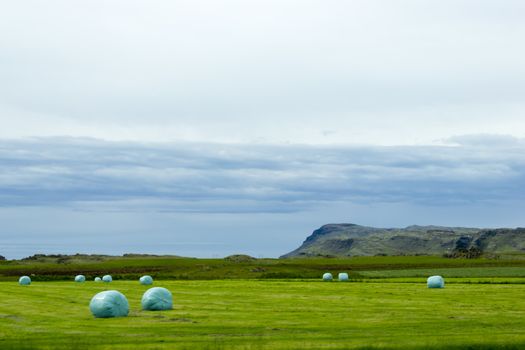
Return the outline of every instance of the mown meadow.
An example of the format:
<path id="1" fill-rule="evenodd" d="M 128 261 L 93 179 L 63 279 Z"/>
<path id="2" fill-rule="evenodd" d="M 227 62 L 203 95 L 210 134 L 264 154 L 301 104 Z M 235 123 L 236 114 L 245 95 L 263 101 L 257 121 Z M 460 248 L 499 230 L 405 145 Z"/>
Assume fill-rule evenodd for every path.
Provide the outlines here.
<path id="1" fill-rule="evenodd" d="M 5 262 L 0 267 L 0 274 L 4 280 L 0 284 L 0 349 L 290 349 L 525 349 L 525 267 L 521 258 L 500 260 L 480 259 L 466 261 L 433 257 L 374 257 L 346 259 L 250 260 L 144 258 L 112 259 L 94 262 L 80 261 L 67 263 L 41 262 Z M 158 271 L 154 285 L 171 289 L 174 299 L 174 310 L 160 312 L 142 311 L 140 307 L 141 296 L 148 287 L 140 285 L 137 279 L 124 279 L 143 271 Z M 130 315 L 124 318 L 95 319 L 87 307 L 92 296 L 105 289 L 116 289 L 125 294 L 130 304 Z M 73 277 L 84 270 L 112 273 L 122 277 L 108 284 L 92 282 L 74 283 Z M 442 272 L 447 282 L 444 289 L 426 289 L 426 274 L 436 270 Z M 18 286 L 11 273 L 22 268 L 35 271 L 31 286 Z M 320 272 L 331 271 L 335 277 L 340 270 L 351 274 L 351 282 L 320 282 Z M 263 273 L 287 275 L 305 273 L 305 278 L 270 278 Z M 47 272 L 59 269 L 57 276 L 69 276 L 67 280 L 51 281 Z M 230 271 L 227 279 L 220 273 Z M 201 270 L 199 279 L 192 275 Z M 183 270 L 187 277 L 179 278 Z M 311 272 L 316 278 L 307 278 Z M 162 278 L 171 274 L 174 278 Z"/>

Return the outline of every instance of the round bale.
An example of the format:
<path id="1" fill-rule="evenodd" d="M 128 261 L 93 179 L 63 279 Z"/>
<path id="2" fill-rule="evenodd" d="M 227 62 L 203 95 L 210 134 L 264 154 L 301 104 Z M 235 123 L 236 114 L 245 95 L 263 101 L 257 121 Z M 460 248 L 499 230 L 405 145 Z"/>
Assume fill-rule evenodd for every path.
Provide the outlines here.
<path id="1" fill-rule="evenodd" d="M 75 282 L 81 283 L 85 282 L 86 279 L 84 275 L 77 275 L 74 280 L 75 280 Z"/>
<path id="2" fill-rule="evenodd" d="M 349 277 L 347 273 L 339 273 L 338 276 L 338 280 L 342 282 L 348 281 L 349 279 Z"/>
<path id="3" fill-rule="evenodd" d="M 96 282 L 100 282 L 103 280 L 99 277 L 95 277 L 94 280 Z"/>
<path id="4" fill-rule="evenodd" d="M 21 276 L 19 279 L 19 284 L 22 285 L 29 285 L 31 284 L 31 280 L 29 276 Z"/>
<path id="5" fill-rule="evenodd" d="M 328 273 L 324 273 L 322 278 L 324 282 L 325 281 L 332 281 L 333 277 L 331 273 L 327 272 Z"/>
<path id="6" fill-rule="evenodd" d="M 153 282 L 153 278 L 151 276 L 147 275 L 140 277 L 139 281 L 141 285 L 151 285 Z"/>
<path id="7" fill-rule="evenodd" d="M 155 311 L 162 310 L 171 310 L 173 307 L 173 300 L 171 292 L 168 289 L 160 287 L 154 287 L 147 290 L 143 295 L 141 302 L 143 310 Z"/>
<path id="8" fill-rule="evenodd" d="M 105 275 L 102 277 L 102 281 L 107 283 L 112 282 L 112 276 L 110 275 Z"/>
<path id="9" fill-rule="evenodd" d="M 89 306 L 90 310 L 95 317 L 99 318 L 124 317 L 128 315 L 129 311 L 129 305 L 128 301 L 125 296 L 121 293 L 115 290 L 111 290 L 107 291 L 104 291 L 97 294 L 92 298 Z"/>
<path id="10" fill-rule="evenodd" d="M 442 276 L 436 275 L 437 276 L 432 276 L 428 277 L 427 282 L 427 287 L 430 288 L 444 288 L 444 280 Z"/>

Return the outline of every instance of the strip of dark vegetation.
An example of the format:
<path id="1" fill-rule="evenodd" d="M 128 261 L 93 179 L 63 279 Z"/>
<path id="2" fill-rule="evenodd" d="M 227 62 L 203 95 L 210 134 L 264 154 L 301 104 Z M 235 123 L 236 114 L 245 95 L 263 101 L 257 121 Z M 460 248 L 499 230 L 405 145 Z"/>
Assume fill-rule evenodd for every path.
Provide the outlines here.
<path id="1" fill-rule="evenodd" d="M 50 281 L 69 280 L 76 274 L 84 274 L 89 279 L 109 273 L 116 279 L 135 279 L 144 274 L 148 274 L 157 279 L 201 280 L 214 279 L 300 279 L 318 278 L 325 272 L 329 271 L 333 273 L 348 272 L 350 279 L 371 279 L 360 272 L 367 271 L 448 268 L 518 267 L 525 267 L 525 255 L 515 255 L 505 258 L 450 259 L 434 256 L 389 256 L 338 258 L 258 259 L 244 255 L 235 255 L 221 259 L 203 259 L 137 254 L 128 254 L 118 257 L 112 256 L 75 254 L 77 255 L 37 255 L 20 260 L 0 261 L 0 280 L 15 280 L 22 275 L 30 275 L 34 281 Z"/>
<path id="2" fill-rule="evenodd" d="M 475 344 L 453 345 L 447 345 L 445 341 L 443 345 L 437 345 L 415 346 L 411 347 L 404 346 L 401 348 L 398 346 L 379 346 L 343 347 L 337 346 L 329 347 L 333 349 L 374 350 L 397 350 L 401 349 L 406 350 L 488 350 L 520 350 L 525 349 L 525 343 L 515 344 Z M 49 349 L 49 346 L 40 346 L 34 343 L 28 343 L 24 344 L 18 341 L 4 341 L 0 340 L 0 344 L 3 350 L 30 350 Z M 94 349 L 93 344 L 84 343 L 80 341 L 76 341 L 68 344 L 54 344 L 53 349 Z M 207 344 L 199 344 L 199 349 L 213 350 L 228 349 L 232 347 L 223 345 L 219 342 Z M 254 345 L 244 347 L 247 349 L 265 349 L 264 344 L 252 344 Z M 184 347 L 176 347 L 181 350 L 192 349 L 196 347 Z"/>

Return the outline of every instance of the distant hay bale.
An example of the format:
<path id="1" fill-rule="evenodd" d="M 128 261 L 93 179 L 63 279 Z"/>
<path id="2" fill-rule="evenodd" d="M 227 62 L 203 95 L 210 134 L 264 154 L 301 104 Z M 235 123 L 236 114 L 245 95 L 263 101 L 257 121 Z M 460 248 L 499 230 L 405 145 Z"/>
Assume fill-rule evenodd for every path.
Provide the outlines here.
<path id="1" fill-rule="evenodd" d="M 102 282 L 102 279 L 99 277 L 95 277 L 94 280 L 96 282 Z"/>
<path id="2" fill-rule="evenodd" d="M 332 274 L 327 272 L 328 273 L 324 273 L 322 277 L 323 281 L 332 281 L 333 279 L 333 278 Z"/>
<path id="3" fill-rule="evenodd" d="M 75 282 L 81 283 L 85 282 L 86 279 L 84 275 L 77 275 L 74 280 L 75 280 Z"/>
<path id="4" fill-rule="evenodd" d="M 342 282 L 348 281 L 349 279 L 349 277 L 347 273 L 339 273 L 338 276 L 338 280 Z"/>
<path id="5" fill-rule="evenodd" d="M 112 282 L 112 276 L 110 275 L 105 275 L 102 277 L 102 281 L 107 283 Z"/>
<path id="6" fill-rule="evenodd" d="M 92 313 L 96 318 L 100 318 L 123 317 L 127 316 L 129 312 L 129 304 L 125 296 L 121 293 L 115 290 L 110 290 L 108 291 L 104 291 L 97 294 L 92 298 L 89 306 Z"/>
<path id="7" fill-rule="evenodd" d="M 143 310 L 153 311 L 164 310 L 171 310 L 173 307 L 173 300 L 171 292 L 168 289 L 160 287 L 154 287 L 147 290 L 143 295 L 141 302 Z"/>
<path id="8" fill-rule="evenodd" d="M 31 284 L 31 280 L 29 276 L 21 276 L 19 279 L 19 284 L 22 285 L 29 285 Z"/>
<path id="9" fill-rule="evenodd" d="M 143 285 L 151 285 L 153 283 L 153 279 L 152 277 L 148 275 L 143 275 L 145 276 L 140 277 L 139 282 Z"/>
<path id="10" fill-rule="evenodd" d="M 445 284 L 443 277 L 436 275 L 437 276 L 432 276 L 428 277 L 427 282 L 427 287 L 430 288 L 444 288 L 444 282 Z"/>

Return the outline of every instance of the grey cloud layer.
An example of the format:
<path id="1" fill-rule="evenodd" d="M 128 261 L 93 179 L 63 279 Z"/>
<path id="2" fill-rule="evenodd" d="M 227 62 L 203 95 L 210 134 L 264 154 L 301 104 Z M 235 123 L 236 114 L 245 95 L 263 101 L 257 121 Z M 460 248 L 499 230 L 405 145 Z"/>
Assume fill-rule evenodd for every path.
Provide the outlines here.
<path id="1" fill-rule="evenodd" d="M 0 141 L 0 202 L 3 207 L 22 206 L 70 206 L 82 210 L 103 210 L 243 213 L 248 212 L 295 212 L 309 209 L 327 202 L 346 202 L 360 204 L 395 202 L 405 202 L 429 205 L 523 199 L 525 194 L 525 144 L 520 140 L 507 138 L 485 136 L 454 138 L 451 145 L 435 146 L 373 147 L 332 147 L 204 144 L 189 143 L 169 144 L 118 143 L 89 139 L 36 139 L 21 141 Z M 489 140 L 486 145 L 479 141 L 484 137 Z"/>

